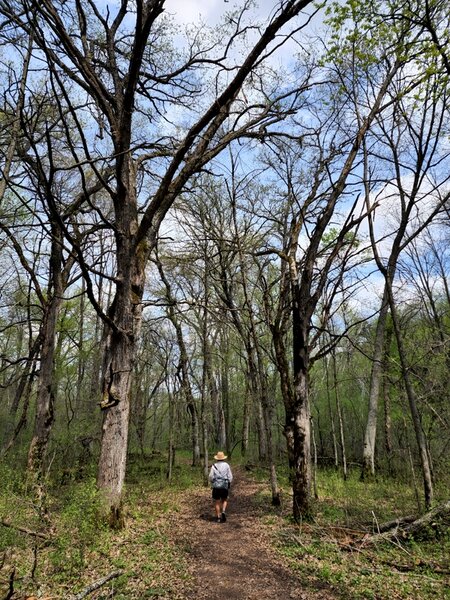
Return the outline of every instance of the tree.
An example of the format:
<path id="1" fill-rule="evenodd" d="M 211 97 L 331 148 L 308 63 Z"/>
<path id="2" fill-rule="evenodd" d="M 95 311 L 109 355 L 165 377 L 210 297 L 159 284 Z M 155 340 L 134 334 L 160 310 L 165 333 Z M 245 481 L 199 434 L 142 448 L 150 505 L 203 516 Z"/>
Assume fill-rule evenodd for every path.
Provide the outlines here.
<path id="1" fill-rule="evenodd" d="M 165 274 L 161 260 L 157 256 L 156 263 L 161 279 L 166 289 L 167 309 L 168 317 L 175 329 L 179 352 L 179 360 L 178 371 L 186 403 L 186 407 L 191 418 L 192 454 L 192 466 L 197 466 L 200 461 L 199 422 L 197 405 L 194 398 L 189 371 L 189 358 L 181 324 L 176 313 L 176 301 L 172 293 L 171 287 L 170 283 Z"/>
<path id="2" fill-rule="evenodd" d="M 115 294 L 107 313 L 101 316 L 108 331 L 104 352 L 101 408 L 105 410 L 98 482 L 106 497 L 113 524 L 121 524 L 121 497 L 125 471 L 129 413 L 129 397 L 137 337 L 140 329 L 146 265 L 157 240 L 159 228 L 167 212 L 190 178 L 233 140 L 282 118 L 275 99 L 262 103 L 242 103 L 239 94 L 249 75 L 261 67 L 264 61 L 281 42 L 282 29 L 309 4 L 310 0 L 282 2 L 278 5 L 269 24 L 262 31 L 243 61 L 232 65 L 232 52 L 242 33 L 241 22 L 247 6 L 230 23 L 228 38 L 223 56 L 215 43 L 207 40 L 201 48 L 195 35 L 184 61 L 167 55 L 168 25 L 162 18 L 165 0 L 124 1 L 112 17 L 109 8 L 103 12 L 93 2 L 71 2 L 45 0 L 41 2 L 0 2 L 1 13 L 19 29 L 33 32 L 41 60 L 46 62 L 52 82 L 58 95 L 61 119 L 68 113 L 74 117 L 81 146 L 77 147 L 71 132 L 67 131 L 73 153 L 73 164 L 66 169 L 77 175 L 83 190 L 88 167 L 102 184 L 112 203 L 112 215 L 104 214 L 98 206 L 90 206 L 114 236 L 116 265 L 114 274 Z M 202 92 L 194 73 L 203 67 L 216 70 L 217 93 L 208 106 L 203 104 L 187 129 L 178 135 L 165 135 L 152 129 L 152 121 L 163 116 L 170 104 L 184 106 Z M 100 311 L 93 292 L 87 260 L 67 227 L 64 233 L 73 245 L 87 282 L 87 289 L 91 302 Z M 84 132 L 83 120 L 90 113 L 97 114 L 98 144 Z M 155 175 L 142 205 L 139 196 L 139 176 L 148 172 L 151 180 L 152 170 Z M 98 169 L 99 161 L 107 162 L 114 178 L 108 181 Z M 134 126 L 137 118 L 143 118 L 149 125 L 143 137 Z M 231 68 L 234 74 L 227 82 L 223 77 Z M 79 99 L 67 91 L 76 88 Z M 172 63 L 166 71 L 164 56 Z"/>
<path id="3" fill-rule="evenodd" d="M 375 472 L 375 446 L 377 423 L 377 410 L 385 342 L 385 336 L 389 305 L 389 287 L 393 286 L 398 262 L 401 254 L 419 236 L 441 211 L 447 200 L 446 195 L 441 189 L 445 187 L 446 175 L 443 180 L 434 165 L 445 157 L 445 151 L 442 147 L 443 133 L 442 127 L 447 101 L 445 94 L 439 95 L 439 102 L 436 97 L 436 86 L 440 83 L 431 77 L 424 85 L 423 93 L 425 97 L 419 108 L 416 102 L 406 99 L 398 104 L 393 111 L 392 120 L 385 118 L 380 125 L 380 134 L 378 140 L 385 138 L 383 144 L 387 150 L 383 158 L 386 183 L 380 186 L 380 176 L 376 177 L 376 186 L 383 190 L 390 189 L 390 197 L 398 196 L 392 200 L 398 202 L 398 209 L 391 207 L 398 214 L 389 255 L 382 271 L 389 280 L 385 285 L 376 330 L 371 377 L 368 420 L 366 429 L 363 453 L 362 478 L 373 476 Z M 366 202 L 370 204 L 371 184 L 367 180 Z M 374 165 L 369 167 L 370 158 L 367 158 L 366 171 L 369 180 L 369 172 L 374 172 Z M 423 215 L 422 219 L 413 218 L 418 213 Z M 392 161 L 391 169 L 385 162 Z M 412 179 L 412 185 L 408 184 L 408 179 Z M 409 138 L 410 144 L 404 143 Z M 374 233 L 372 229 L 374 245 Z"/>
<path id="4" fill-rule="evenodd" d="M 442 4 L 438 2 L 427 2 L 425 6 L 414 9 L 376 3 L 369 14 L 363 9 L 367 22 L 391 23 L 396 30 L 409 24 L 421 34 L 412 36 L 405 47 L 414 62 L 419 54 L 426 62 L 426 68 L 416 81 L 414 93 L 401 98 L 394 105 L 391 113 L 385 115 L 378 125 L 373 146 L 375 161 L 365 160 L 366 177 L 376 180 L 372 187 L 366 185 L 366 200 L 373 194 L 387 195 L 392 185 L 398 195 L 399 215 L 389 257 L 386 261 L 383 273 L 386 279 L 376 330 L 371 377 L 368 418 L 364 441 L 362 478 L 374 476 L 375 468 L 375 446 L 377 426 L 378 403 L 385 350 L 385 334 L 393 283 L 400 253 L 438 214 L 446 200 L 442 195 L 444 180 L 437 165 L 446 157 L 441 141 L 443 133 L 442 124 L 447 102 L 447 92 L 443 71 L 445 67 L 445 58 L 436 33 L 440 28 L 436 23 L 442 19 Z M 422 203 L 426 217 L 414 226 L 413 216 Z M 368 141 L 364 151 L 370 156 L 371 152 Z M 425 475 L 428 482 L 425 487 L 431 488 L 431 478 Z M 424 473 L 430 470 L 423 463 Z M 373 228 L 371 243 L 375 244 Z M 414 412 L 414 399 L 410 408 Z M 413 388 L 405 382 L 410 392 Z M 427 205 L 435 203 L 432 209 Z M 404 143 L 408 137 L 410 144 Z M 380 266 L 379 255 L 376 262 Z M 423 458 L 426 462 L 425 454 L 422 450 Z M 415 232 L 410 229 L 417 227 Z"/>

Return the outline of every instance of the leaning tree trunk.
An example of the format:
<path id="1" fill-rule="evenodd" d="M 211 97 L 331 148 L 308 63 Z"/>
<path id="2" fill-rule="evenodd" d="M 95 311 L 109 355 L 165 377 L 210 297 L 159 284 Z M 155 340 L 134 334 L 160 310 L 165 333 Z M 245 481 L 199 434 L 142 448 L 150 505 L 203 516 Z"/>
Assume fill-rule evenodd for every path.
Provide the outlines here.
<path id="1" fill-rule="evenodd" d="M 417 404 L 417 398 L 410 376 L 410 372 L 406 363 L 406 351 L 404 347 L 403 335 L 400 328 L 400 324 L 394 299 L 391 285 L 389 279 L 386 280 L 389 296 L 389 301 L 393 325 L 399 356 L 403 380 L 408 398 L 421 464 L 424 490 L 425 509 L 430 510 L 433 502 L 433 489 L 432 472 L 425 435 L 422 426 Z"/>
<path id="2" fill-rule="evenodd" d="M 19 435 L 22 429 L 26 426 L 28 409 L 30 402 L 31 393 L 33 384 L 33 380 L 37 371 L 36 363 L 38 362 L 36 357 L 30 370 L 29 376 L 25 377 L 23 373 L 22 378 L 25 384 L 22 392 L 20 392 L 24 399 L 21 415 L 9 440 L 4 445 L 1 451 L 2 455 L 6 454 L 12 447 Z M 19 384 L 22 385 L 22 380 Z"/>
<path id="3" fill-rule="evenodd" d="M 27 389 L 29 381 L 34 375 L 36 360 L 40 350 L 41 344 L 41 337 L 39 334 L 33 342 L 26 360 L 24 369 L 20 376 L 19 380 L 10 409 L 9 414 L 13 420 L 19 409 L 20 402 L 24 394 L 25 389 Z"/>

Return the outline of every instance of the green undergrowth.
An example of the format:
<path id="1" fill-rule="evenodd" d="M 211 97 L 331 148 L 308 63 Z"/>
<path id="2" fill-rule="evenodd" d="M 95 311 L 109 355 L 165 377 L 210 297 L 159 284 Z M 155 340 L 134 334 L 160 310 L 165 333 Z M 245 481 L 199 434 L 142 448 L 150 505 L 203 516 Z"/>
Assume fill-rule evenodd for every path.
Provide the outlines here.
<path id="1" fill-rule="evenodd" d="M 47 515 L 35 504 L 25 483 L 16 470 L 0 464 L 0 517 L 5 524 L 0 525 L 0 598 L 6 598 L 11 584 L 14 590 L 11 600 L 32 596 L 66 600 L 110 574 L 115 576 L 90 596 L 96 600 L 131 600 L 143 598 L 162 598 L 173 600 L 184 597 L 182 589 L 189 589 L 189 553 L 175 544 L 174 535 L 183 521 L 183 504 L 189 496 L 185 491 L 202 485 L 201 469 L 191 469 L 189 454 L 178 453 L 172 473 L 172 482 L 167 482 L 167 457 L 157 454 L 149 456 L 130 455 L 124 497 L 125 529 L 113 532 L 102 517 L 101 500 L 92 475 L 83 479 L 56 477 L 48 482 Z M 421 600 L 450 598 L 450 538 L 443 527 L 438 537 L 416 541 L 401 538 L 388 543 L 370 544 L 368 540 L 382 522 L 418 512 L 415 495 L 408 485 L 381 479 L 370 484 L 361 482 L 355 472 L 345 481 L 335 471 L 321 471 L 317 477 L 318 498 L 314 506 L 315 520 L 309 523 L 294 524 L 290 518 L 292 498 L 286 473 L 279 472 L 282 494 L 282 508 L 272 508 L 267 469 L 246 465 L 243 460 L 239 472 L 260 482 L 260 491 L 254 498 L 255 514 L 286 563 L 299 577 L 312 599 L 317 590 L 325 590 L 325 597 L 340 599 Z M 238 470 L 239 459 L 231 461 Z M 444 489 L 440 499 L 446 500 Z"/>
<path id="2" fill-rule="evenodd" d="M 389 541 L 372 543 L 371 536 L 377 533 L 380 524 L 397 518 L 418 513 L 417 501 L 413 490 L 408 485 L 383 479 L 370 483 L 360 482 L 358 473 L 351 473 L 346 481 L 335 471 L 323 471 L 317 474 L 317 486 L 318 498 L 315 504 L 314 520 L 308 523 L 294 524 L 288 515 L 279 516 L 275 537 L 277 548 L 293 570 L 311 590 L 325 587 L 337 598 L 347 599 L 396 600 L 421 600 L 450 598 L 450 534 L 447 524 L 439 529 L 439 536 L 434 528 L 418 542 L 400 535 Z M 273 517 L 265 517 L 273 524 Z"/>
<path id="3" fill-rule="evenodd" d="M 0 525 L 0 598 L 6 598 L 12 585 L 14 593 L 12 599 L 31 596 L 67 599 L 110 574 L 116 575 L 95 594 L 97 600 L 109 598 L 120 600 L 152 597 L 176 599 L 187 571 L 183 555 L 174 546 L 167 532 L 180 517 L 180 493 L 200 481 L 199 475 L 183 464 L 174 466 L 172 484 L 167 482 L 165 456 L 154 455 L 150 457 L 132 457 L 126 483 L 124 504 L 125 528 L 119 531 L 111 531 L 102 515 L 102 502 L 93 477 L 81 481 L 71 480 L 61 486 L 58 479 L 48 482 L 47 515 L 43 516 L 25 485 L 12 470 L 0 464 L 0 475 L 6 483 L 0 490 L 0 517 L 5 524 Z"/>

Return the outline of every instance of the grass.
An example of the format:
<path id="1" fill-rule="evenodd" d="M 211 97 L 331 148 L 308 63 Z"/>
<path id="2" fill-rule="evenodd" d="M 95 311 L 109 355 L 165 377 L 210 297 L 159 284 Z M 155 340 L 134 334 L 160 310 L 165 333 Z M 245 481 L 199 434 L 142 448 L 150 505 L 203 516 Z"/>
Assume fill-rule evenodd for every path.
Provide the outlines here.
<path id="1" fill-rule="evenodd" d="M 375 545 L 368 544 L 364 536 L 377 532 L 378 525 L 385 521 L 417 512 L 414 493 L 407 485 L 383 479 L 369 484 L 359 482 L 359 473 L 353 473 L 346 482 L 336 472 L 323 471 L 317 475 L 319 498 L 316 504 L 315 521 L 311 524 L 292 525 L 286 518 L 277 531 L 277 547 L 291 567 L 301 578 L 305 586 L 314 589 L 326 585 L 336 597 L 357 599 L 390 600 L 422 600 L 450 598 L 450 534 L 448 529 L 439 540 L 433 539 L 419 543 L 402 539 Z"/>
<path id="2" fill-rule="evenodd" d="M 0 464 L 0 476 L 4 484 L 0 489 L 0 516 L 14 527 L 0 526 L 0 598 L 5 598 L 13 571 L 16 597 L 32 596 L 68 598 L 111 572 L 121 571 L 121 575 L 113 579 L 92 597 L 97 599 L 131 600 L 137 598 L 166 598 L 172 600 L 183 597 L 181 590 L 189 583 L 187 574 L 188 548 L 175 547 L 172 536 L 188 488 L 201 485 L 202 473 L 189 467 L 189 456 L 178 455 L 171 486 L 165 478 L 166 458 L 158 454 L 144 459 L 134 456 L 129 464 L 125 492 L 126 526 L 122 531 L 111 531 L 101 517 L 100 500 L 93 478 L 49 486 L 49 523 L 42 523 L 40 515 L 17 472 Z M 274 545 L 289 566 L 301 579 L 306 591 L 326 588 L 332 597 L 345 599 L 402 600 L 425 600 L 450 598 L 450 536 L 448 530 L 439 538 L 417 542 L 402 540 L 382 545 L 367 545 L 363 534 L 375 532 L 378 524 L 396 517 L 417 512 L 415 497 L 409 486 L 388 479 L 364 485 L 353 472 L 346 482 L 334 471 L 320 471 L 317 480 L 319 497 L 315 505 L 315 522 L 294 525 L 289 517 L 289 485 L 286 478 L 280 475 L 284 501 L 282 509 L 271 507 L 267 472 L 261 469 L 251 473 L 261 484 L 261 491 L 255 499 L 255 513 L 260 518 L 261 526 L 272 535 Z M 39 539 L 16 528 L 45 532 L 47 539 Z"/>
<path id="3" fill-rule="evenodd" d="M 177 465 L 174 476 L 177 485 L 169 486 L 165 479 L 165 457 L 156 456 L 141 462 L 141 478 L 137 477 L 139 464 L 132 466 L 126 486 L 125 497 L 126 527 L 120 531 L 111 531 L 101 516 L 101 503 L 93 478 L 80 482 L 72 481 L 64 486 L 49 487 L 49 524 L 41 521 L 38 512 L 26 493 L 14 489 L 13 483 L 0 490 L 0 516 L 11 523 L 12 527 L 0 527 L 0 598 L 5 598 L 13 572 L 15 597 L 26 597 L 34 595 L 39 597 L 68 598 L 112 572 L 121 571 L 122 575 L 113 579 L 101 588 L 99 599 L 112 597 L 116 600 L 153 597 L 177 600 L 180 582 L 184 582 L 186 570 L 184 555 L 175 548 L 167 532 L 171 525 L 170 519 L 179 509 L 180 492 L 197 482 L 192 470 Z M 18 528 L 47 533 L 48 539 L 36 539 Z"/>

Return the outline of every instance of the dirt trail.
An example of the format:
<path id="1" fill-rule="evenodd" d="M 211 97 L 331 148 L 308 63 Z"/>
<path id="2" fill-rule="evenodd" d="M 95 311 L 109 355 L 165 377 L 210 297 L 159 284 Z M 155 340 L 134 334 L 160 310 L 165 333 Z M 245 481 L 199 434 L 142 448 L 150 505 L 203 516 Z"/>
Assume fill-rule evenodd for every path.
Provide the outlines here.
<path id="1" fill-rule="evenodd" d="M 235 470 L 235 479 L 227 513 L 228 518 L 226 523 L 216 523 L 213 517 L 213 506 L 210 494 L 206 489 L 193 494 L 183 514 L 185 520 L 178 532 L 178 542 L 190 556 L 189 569 L 193 578 L 193 584 L 183 597 L 187 600 L 282 600 L 292 598 L 299 600 L 333 600 L 334 596 L 324 589 L 315 591 L 304 589 L 297 578 L 283 565 L 283 561 L 273 550 L 270 530 L 261 519 L 264 515 L 264 509 L 258 507 L 255 501 L 255 495 L 262 486 L 248 479 L 243 471 Z"/>

